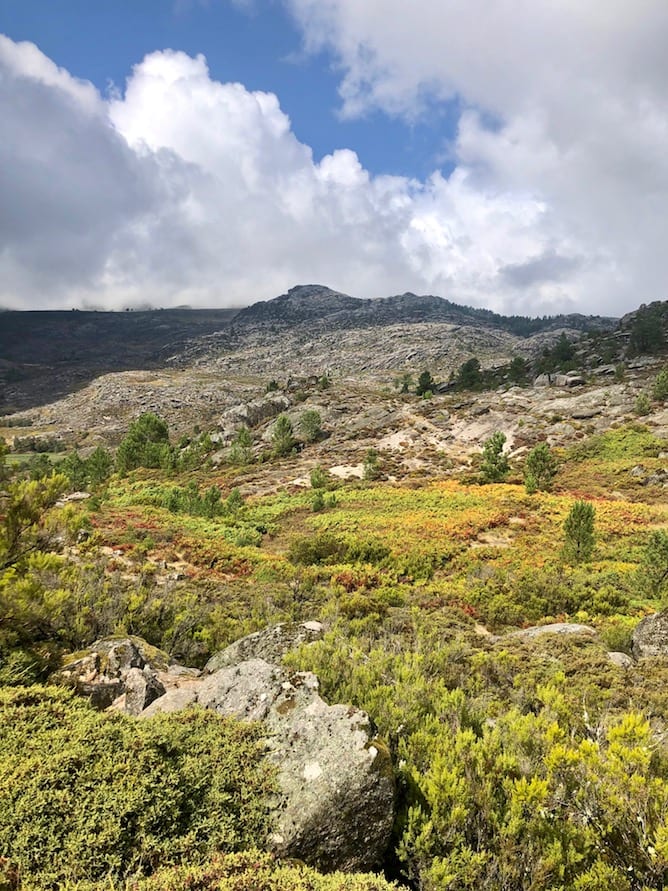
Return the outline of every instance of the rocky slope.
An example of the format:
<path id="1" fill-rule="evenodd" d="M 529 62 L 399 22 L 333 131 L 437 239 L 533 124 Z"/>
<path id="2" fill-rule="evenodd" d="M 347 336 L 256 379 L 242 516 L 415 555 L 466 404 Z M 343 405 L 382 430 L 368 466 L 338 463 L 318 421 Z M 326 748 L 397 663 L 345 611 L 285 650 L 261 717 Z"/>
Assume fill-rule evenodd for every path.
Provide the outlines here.
<path id="1" fill-rule="evenodd" d="M 340 369 L 395 368 L 412 361 L 450 363 L 476 352 L 483 358 L 535 350 L 562 329 L 578 334 L 585 329 L 608 329 L 615 320 L 578 316 L 562 316 L 550 319 L 505 318 L 483 310 L 462 307 L 438 297 L 407 294 L 374 300 L 361 300 L 318 285 L 298 286 L 277 298 L 242 309 L 193 310 L 183 309 L 116 313 L 100 312 L 0 312 L 0 411 L 20 410 L 45 403 L 74 391 L 100 375 L 114 371 L 186 367 L 195 363 L 265 374 L 274 369 L 283 373 L 300 373 L 308 367 Z M 536 339 L 522 343 L 530 335 Z"/>

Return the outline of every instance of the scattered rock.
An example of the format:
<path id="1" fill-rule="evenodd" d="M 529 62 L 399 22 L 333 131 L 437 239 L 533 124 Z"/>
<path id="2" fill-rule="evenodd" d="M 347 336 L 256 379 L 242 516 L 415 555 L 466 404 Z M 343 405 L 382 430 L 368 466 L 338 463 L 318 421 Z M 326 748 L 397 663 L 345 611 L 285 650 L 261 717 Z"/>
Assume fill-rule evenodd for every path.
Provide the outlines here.
<path id="1" fill-rule="evenodd" d="M 578 375 L 572 374 L 556 374 L 553 380 L 555 386 L 568 388 L 585 385 L 586 382 L 584 378 Z"/>
<path id="2" fill-rule="evenodd" d="M 656 656 L 663 656 L 668 655 L 668 609 L 647 617 L 640 622 L 634 630 L 632 637 L 632 648 L 633 656 L 637 659 Z"/>
<path id="3" fill-rule="evenodd" d="M 573 419 L 580 420 L 586 420 L 600 415 L 602 411 L 601 407 L 586 407 L 578 408 L 572 411 L 571 416 Z"/>
<path id="4" fill-rule="evenodd" d="M 630 667 L 634 664 L 634 660 L 625 653 L 613 651 L 607 653 L 608 660 L 614 665 L 620 668 L 626 669 Z"/>
<path id="5" fill-rule="evenodd" d="M 535 626 L 510 633 L 507 637 L 531 640 L 544 635 L 549 634 L 569 635 L 574 634 L 585 634 L 591 636 L 595 636 L 596 632 L 594 628 L 583 624 L 573 623 L 554 623 L 540 626 Z"/>
<path id="6" fill-rule="evenodd" d="M 139 714 L 155 700 L 164 695 L 166 691 L 164 685 L 156 675 L 146 666 L 143 670 L 135 667 L 128 670 L 123 679 L 125 690 L 124 694 L 123 711 L 128 714 L 135 716 Z"/>
<path id="7" fill-rule="evenodd" d="M 215 672 L 222 668 L 234 665 L 249 659 L 261 659 L 276 665 L 280 665 L 283 655 L 303 644 L 321 639 L 324 633 L 324 626 L 315 620 L 301 623 L 283 623 L 249 635 L 235 642 L 224 650 L 214 654 L 205 666 L 205 673 Z"/>
<path id="8" fill-rule="evenodd" d="M 167 654 L 151 646 L 140 638 L 132 636 L 125 638 L 109 638 L 98 640 L 86 651 L 67 658 L 61 668 L 50 676 L 50 682 L 71 687 L 80 695 L 86 696 L 95 709 L 104 709 L 113 706 L 130 714 L 138 714 L 152 701 L 165 693 L 165 688 L 159 675 L 167 672 L 169 661 Z"/>

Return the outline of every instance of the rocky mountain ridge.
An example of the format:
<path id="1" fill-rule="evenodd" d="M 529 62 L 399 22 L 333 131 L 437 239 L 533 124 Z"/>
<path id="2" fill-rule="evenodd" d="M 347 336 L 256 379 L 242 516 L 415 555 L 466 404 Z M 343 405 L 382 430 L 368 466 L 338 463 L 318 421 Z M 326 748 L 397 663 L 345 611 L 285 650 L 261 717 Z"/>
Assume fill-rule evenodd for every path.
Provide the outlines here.
<path id="1" fill-rule="evenodd" d="M 284 295 L 241 309 L 188 310 L 184 309 L 112 313 L 92 311 L 46 312 L 4 312 L 0 314 L 0 412 L 7 413 L 46 403 L 78 389 L 104 373 L 214 364 L 219 370 L 229 368 L 265 374 L 273 367 L 291 374 L 308 373 L 308 366 L 345 370 L 366 371 L 399 367 L 410 361 L 452 364 L 474 354 L 487 358 L 536 353 L 565 331 L 574 338 L 586 330 L 605 331 L 614 327 L 615 319 L 572 315 L 541 319 L 500 316 L 489 311 L 460 306 L 440 297 L 405 294 L 365 301 L 319 285 L 295 286 Z"/>

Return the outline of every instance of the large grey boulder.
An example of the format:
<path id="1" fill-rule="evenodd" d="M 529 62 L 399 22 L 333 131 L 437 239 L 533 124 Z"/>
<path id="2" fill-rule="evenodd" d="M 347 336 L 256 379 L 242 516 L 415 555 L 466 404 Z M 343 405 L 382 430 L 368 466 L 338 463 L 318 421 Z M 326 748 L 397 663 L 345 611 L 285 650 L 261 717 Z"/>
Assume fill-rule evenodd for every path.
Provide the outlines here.
<path id="1" fill-rule="evenodd" d="M 208 673 L 251 659 L 261 659 L 274 664 L 279 664 L 286 653 L 304 644 L 321 639 L 324 633 L 324 626 L 318 621 L 307 621 L 302 623 L 282 623 L 249 635 L 233 643 L 224 650 L 213 655 L 206 665 L 204 671 Z"/>
<path id="2" fill-rule="evenodd" d="M 658 656 L 668 656 L 668 609 L 647 617 L 640 622 L 634 630 L 632 637 L 632 651 L 635 659 Z"/>
<path id="3" fill-rule="evenodd" d="M 142 718 L 196 704 L 226 716 L 262 722 L 266 730 L 267 757 L 277 766 L 280 791 L 275 828 L 269 844 L 281 856 L 297 858 L 325 870 L 369 870 L 379 865 L 389 842 L 394 816 L 394 779 L 389 751 L 376 737 L 367 713 L 345 705 L 327 705 L 318 694 L 318 680 L 312 673 L 290 673 L 262 659 L 249 659 L 197 679 L 187 678 L 141 712 Z"/>

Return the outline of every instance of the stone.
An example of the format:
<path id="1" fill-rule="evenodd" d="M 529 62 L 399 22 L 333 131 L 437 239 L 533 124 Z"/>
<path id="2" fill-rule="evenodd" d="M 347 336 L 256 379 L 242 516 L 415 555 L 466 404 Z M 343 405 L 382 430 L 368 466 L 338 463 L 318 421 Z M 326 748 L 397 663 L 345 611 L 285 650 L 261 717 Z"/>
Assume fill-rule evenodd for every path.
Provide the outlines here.
<path id="1" fill-rule="evenodd" d="M 299 647 L 300 645 L 322 639 L 324 632 L 324 627 L 320 622 L 309 621 L 301 623 L 282 623 L 249 635 L 233 643 L 224 650 L 213 655 L 206 664 L 204 671 L 209 674 L 224 667 L 232 666 L 249 659 L 261 659 L 277 665 L 281 663 L 283 656 L 288 652 Z"/>
<path id="2" fill-rule="evenodd" d="M 323 870 L 365 871 L 379 866 L 390 840 L 395 808 L 395 783 L 389 750 L 376 736 L 371 722 L 365 712 L 345 705 L 327 705 L 318 694 L 318 679 L 309 672 L 290 673 L 264 660 L 253 658 L 197 678 L 182 679 L 182 686 L 155 700 L 140 715 L 141 719 L 195 704 L 241 720 L 261 721 L 266 731 L 267 758 L 278 767 L 279 798 L 276 802 L 276 822 L 269 846 L 280 856 L 300 859 Z"/>
<path id="3" fill-rule="evenodd" d="M 571 413 L 571 417 L 576 420 L 583 420 L 590 419 L 599 415 L 603 412 L 601 407 L 591 407 L 585 406 L 583 407 L 574 409 Z"/>
<path id="4" fill-rule="evenodd" d="M 668 655 L 668 610 L 664 610 L 644 618 L 635 628 L 632 637 L 632 654 L 637 659 Z"/>
<path id="5" fill-rule="evenodd" d="M 98 640 L 85 652 L 65 659 L 60 669 L 50 675 L 50 682 L 71 687 L 79 695 L 87 697 L 93 707 L 102 710 L 112 706 L 133 715 L 138 714 L 155 699 L 164 695 L 166 689 L 159 675 L 167 672 L 169 665 L 168 655 L 139 638 L 132 636 L 125 638 L 107 638 Z"/>
<path id="6" fill-rule="evenodd" d="M 532 385 L 535 387 L 548 387 L 552 385 L 552 380 L 550 375 L 546 373 L 538 375 L 534 380 Z"/>
<path id="7" fill-rule="evenodd" d="M 139 714 L 155 700 L 164 695 L 166 691 L 164 686 L 160 679 L 148 669 L 142 670 L 133 666 L 125 675 L 123 681 L 125 689 L 125 698 L 124 709 L 125 713 L 135 716 Z"/>
<path id="8" fill-rule="evenodd" d="M 630 667 L 634 664 L 634 660 L 626 653 L 613 651 L 607 653 L 608 660 L 614 665 L 620 668 L 626 669 Z"/>
<path id="9" fill-rule="evenodd" d="M 290 400 L 283 394 L 275 393 L 237 405 L 229 409 L 224 413 L 219 422 L 220 431 L 218 435 L 222 441 L 231 439 L 242 424 L 252 429 L 265 421 L 273 419 L 290 408 Z"/>
<path id="10" fill-rule="evenodd" d="M 568 388 L 578 386 L 583 386 L 586 382 L 584 378 L 578 375 L 570 374 L 558 374 L 554 376 L 554 382 L 555 386 Z"/>
<path id="11" fill-rule="evenodd" d="M 549 634 L 569 635 L 576 634 L 584 634 L 592 637 L 596 635 L 595 629 L 587 625 L 575 623 L 552 623 L 540 626 L 535 626 L 510 633 L 507 637 L 531 640 L 544 635 Z"/>
<path id="12" fill-rule="evenodd" d="M 181 687 L 169 689 L 165 694 L 152 702 L 144 711 L 140 713 L 140 718 L 148 718 L 157 714 L 178 712 L 197 703 L 198 690 L 193 686 L 189 685 Z"/>

